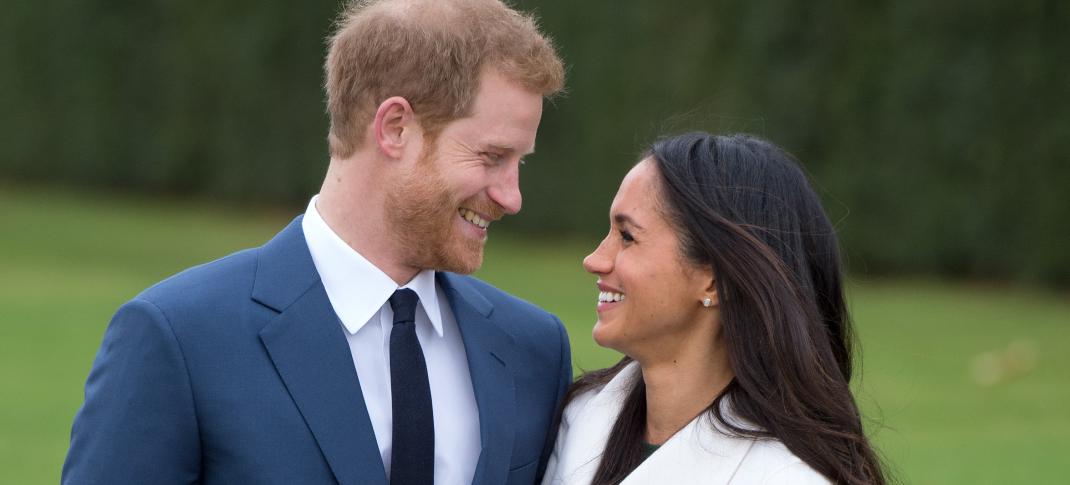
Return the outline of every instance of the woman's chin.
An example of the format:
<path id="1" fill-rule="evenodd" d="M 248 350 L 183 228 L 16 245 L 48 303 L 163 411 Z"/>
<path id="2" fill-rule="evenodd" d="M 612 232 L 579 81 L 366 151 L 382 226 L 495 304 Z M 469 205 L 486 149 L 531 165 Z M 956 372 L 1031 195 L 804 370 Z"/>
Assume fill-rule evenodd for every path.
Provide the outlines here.
<path id="1" fill-rule="evenodd" d="M 592 330 L 592 335 L 593 339 L 599 346 L 603 347 L 607 347 L 606 325 L 599 319 L 594 326 Z"/>
<path id="2" fill-rule="evenodd" d="M 619 342 L 615 335 L 612 326 L 605 323 L 600 318 L 592 330 L 593 340 L 601 347 L 619 351 Z"/>

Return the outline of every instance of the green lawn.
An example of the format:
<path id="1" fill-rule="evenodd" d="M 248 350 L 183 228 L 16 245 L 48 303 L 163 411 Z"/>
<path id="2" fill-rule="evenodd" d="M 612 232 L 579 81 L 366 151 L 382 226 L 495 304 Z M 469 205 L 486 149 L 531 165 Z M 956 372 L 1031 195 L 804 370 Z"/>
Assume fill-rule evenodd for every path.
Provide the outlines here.
<path id="1" fill-rule="evenodd" d="M 854 280 L 850 296 L 865 358 L 856 394 L 872 423 L 870 427 L 899 481 L 912 484 L 1065 483 L 1070 445 L 1070 326 L 1070 303 L 1065 295 L 996 287 L 969 287 L 925 281 Z M 56 483 L 67 445 L 70 423 L 81 400 L 83 383 L 108 320 L 118 305 L 146 286 L 185 267 L 263 242 L 289 221 L 290 215 L 217 210 L 202 202 L 197 205 L 89 196 L 2 187 L 0 191 L 0 368 L 0 483 L 25 484 Z M 596 293 L 592 278 L 581 270 L 580 260 L 596 241 L 527 241 L 493 233 L 481 277 L 556 313 L 570 328 L 576 367 L 589 370 L 612 363 L 618 356 L 593 345 L 590 335 Z M 980 385 L 970 370 L 989 351 L 985 375 L 999 382 Z M 1000 371 L 1011 372 L 1000 381 Z"/>

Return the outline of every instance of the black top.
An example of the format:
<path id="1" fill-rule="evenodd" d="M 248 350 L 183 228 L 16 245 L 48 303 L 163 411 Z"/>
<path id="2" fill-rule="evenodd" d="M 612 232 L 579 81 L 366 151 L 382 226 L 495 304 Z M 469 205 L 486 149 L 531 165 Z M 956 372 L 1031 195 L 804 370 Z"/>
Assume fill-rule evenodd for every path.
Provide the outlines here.
<path id="1" fill-rule="evenodd" d="M 652 455 L 656 450 L 660 448 L 661 445 L 655 445 L 648 442 L 644 440 L 642 444 L 644 451 L 643 459 L 644 461 Z"/>

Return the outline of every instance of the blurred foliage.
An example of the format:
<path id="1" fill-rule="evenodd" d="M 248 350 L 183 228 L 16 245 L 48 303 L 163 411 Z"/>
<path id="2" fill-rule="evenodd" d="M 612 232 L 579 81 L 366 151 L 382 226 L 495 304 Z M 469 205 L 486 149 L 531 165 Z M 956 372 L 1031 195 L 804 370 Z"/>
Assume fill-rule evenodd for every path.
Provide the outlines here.
<path id="1" fill-rule="evenodd" d="M 853 388 L 871 436 L 901 485 L 1054 484 L 1066 482 L 1066 453 L 1070 448 L 1070 336 L 1070 300 L 1061 292 L 979 285 L 948 284 L 914 279 L 850 279 L 849 299 L 860 344 Z M 292 218 L 292 213 L 220 209 L 209 203 L 178 203 L 157 197 L 74 194 L 70 191 L 0 186 L 0 221 L 12 229 L 0 237 L 0 380 L 5 388 L 0 403 L 0 484 L 56 484 L 69 443 L 72 419 L 83 399 L 83 386 L 108 321 L 118 306 L 152 283 L 185 268 L 268 240 Z M 597 293 L 595 277 L 583 271 L 579 260 L 595 246 L 593 240 L 557 240 L 551 243 L 495 233 L 488 244 L 485 264 L 477 276 L 558 315 L 568 328 L 576 372 L 605 367 L 620 358 L 618 353 L 597 346 L 591 337 Z"/>
<path id="2" fill-rule="evenodd" d="M 841 230 L 852 270 L 871 273 L 932 273 L 1070 285 L 1070 205 L 1070 28 L 1070 4 L 1053 0 L 892 1 L 684 0 L 654 4 L 638 0 L 527 0 L 514 2 L 522 9 L 536 11 L 545 30 L 554 37 L 569 67 L 569 93 L 546 111 L 535 156 L 524 169 L 524 216 L 507 220 L 512 232 L 592 235 L 605 229 L 607 208 L 622 175 L 654 136 L 695 129 L 754 132 L 770 139 L 797 155 L 813 176 Z M 341 5 L 336 0 L 265 2 L 16 0 L 5 3 L 0 29 L 0 177 L 156 193 L 220 197 L 242 202 L 290 204 L 298 211 L 317 186 L 327 164 L 321 66 L 331 21 Z"/>

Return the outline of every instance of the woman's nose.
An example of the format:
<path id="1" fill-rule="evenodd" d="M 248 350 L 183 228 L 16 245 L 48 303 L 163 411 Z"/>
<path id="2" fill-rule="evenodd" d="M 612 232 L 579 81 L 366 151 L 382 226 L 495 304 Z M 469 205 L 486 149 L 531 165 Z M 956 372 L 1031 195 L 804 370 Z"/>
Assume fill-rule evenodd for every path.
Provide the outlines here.
<path id="1" fill-rule="evenodd" d="M 583 266 L 586 271 L 593 274 L 604 274 L 609 273 L 612 269 L 612 261 L 607 253 L 606 242 L 604 239 L 595 250 L 583 259 Z"/>

